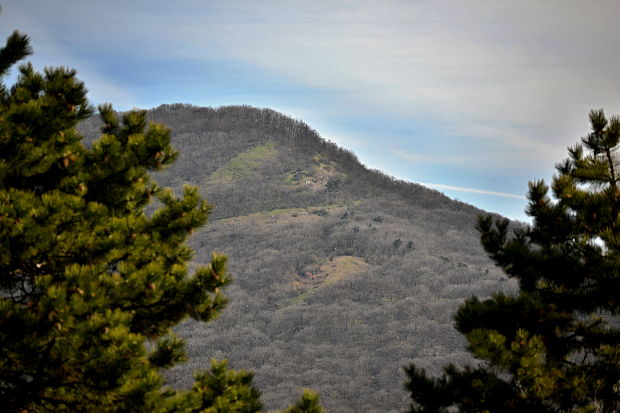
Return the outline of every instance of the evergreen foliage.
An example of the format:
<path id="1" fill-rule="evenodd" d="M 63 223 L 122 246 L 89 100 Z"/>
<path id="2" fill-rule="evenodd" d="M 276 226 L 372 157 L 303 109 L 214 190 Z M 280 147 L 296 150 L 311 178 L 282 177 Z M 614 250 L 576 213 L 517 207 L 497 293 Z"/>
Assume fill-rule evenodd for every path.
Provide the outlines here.
<path id="1" fill-rule="evenodd" d="M 199 196 L 196 188 L 186 186 L 181 197 L 155 184 L 148 172 L 160 170 L 175 159 L 168 128 L 154 123 L 147 125 L 144 111 L 130 111 L 119 120 L 109 104 L 100 107 L 103 135 L 87 149 L 74 126 L 91 115 L 84 85 L 76 79 L 75 71 L 64 68 L 48 68 L 38 74 L 29 63 L 19 66 L 19 76 L 12 88 L 0 83 L 0 404 L 3 411 L 190 412 L 254 412 L 260 410 L 259 392 L 251 385 L 252 374 L 228 370 L 225 362 L 213 362 L 210 372 L 197 373 L 194 387 L 188 391 L 175 391 L 165 387 L 159 371 L 184 360 L 183 343 L 170 329 L 188 316 L 206 322 L 217 316 L 227 302 L 220 289 L 229 283 L 225 256 L 214 254 L 210 264 L 189 273 L 187 263 L 193 252 L 184 243 L 191 232 L 206 222 L 211 206 Z M 27 36 L 16 31 L 0 51 L 0 76 L 5 76 L 15 63 L 31 53 Z M 144 208 L 154 200 L 159 208 L 147 214 Z M 308 403 L 305 394 L 297 405 L 301 408 Z"/>
<path id="2" fill-rule="evenodd" d="M 406 369 L 409 378 L 407 385 L 413 400 L 410 412 L 616 412 L 620 407 L 620 334 L 618 319 L 620 311 L 620 189 L 618 185 L 620 117 L 607 118 L 601 109 L 590 112 L 591 133 L 582 139 L 582 144 L 569 148 L 569 158 L 556 166 L 557 171 L 551 187 L 554 200 L 548 195 L 549 189 L 542 181 L 530 183 L 528 214 L 533 217 L 533 225 L 508 236 L 509 221 L 480 217 L 478 223 L 482 244 L 489 255 L 508 276 L 518 280 L 520 289 L 517 295 L 496 294 L 486 301 L 473 297 L 464 303 L 455 316 L 455 326 L 468 340 L 470 352 L 482 362 L 478 365 L 461 369 L 449 364 L 441 377 L 431 378 L 422 370 L 413 365 Z"/>
<path id="3" fill-rule="evenodd" d="M 319 403 L 318 396 L 317 394 L 309 390 L 305 390 L 300 401 L 294 406 L 292 406 L 285 410 L 284 413 L 325 413 L 325 410 L 323 410 Z"/>

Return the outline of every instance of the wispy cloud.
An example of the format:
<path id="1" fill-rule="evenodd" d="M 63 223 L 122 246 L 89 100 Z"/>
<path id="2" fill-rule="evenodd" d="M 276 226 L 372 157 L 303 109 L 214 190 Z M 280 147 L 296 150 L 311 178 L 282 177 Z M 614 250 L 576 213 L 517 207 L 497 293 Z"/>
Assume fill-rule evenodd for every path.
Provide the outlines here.
<path id="1" fill-rule="evenodd" d="M 479 194 L 495 196 L 507 198 L 510 198 L 524 200 L 528 199 L 524 196 L 501 192 L 472 188 L 440 184 L 418 182 L 418 184 L 426 186 L 430 188 L 437 189 L 441 189 L 462 192 L 474 193 Z"/>
<path id="2" fill-rule="evenodd" d="M 468 156 L 464 156 L 436 155 L 414 154 L 401 151 L 393 151 L 394 155 L 401 158 L 414 163 L 437 164 L 439 165 L 444 164 L 457 165 L 461 166 L 472 165 L 474 161 L 474 159 Z"/>

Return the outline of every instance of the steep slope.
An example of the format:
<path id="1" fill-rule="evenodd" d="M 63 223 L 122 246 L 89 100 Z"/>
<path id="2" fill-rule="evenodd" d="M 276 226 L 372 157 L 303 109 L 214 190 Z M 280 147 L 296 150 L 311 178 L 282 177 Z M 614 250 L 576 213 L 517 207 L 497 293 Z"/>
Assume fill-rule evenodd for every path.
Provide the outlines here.
<path id="1" fill-rule="evenodd" d="M 268 409 L 281 408 L 301 386 L 318 389 L 329 412 L 401 412 L 408 403 L 403 384 L 402 367 L 413 361 L 434 371 L 447 362 L 460 363 L 469 360 L 462 339 L 452 328 L 451 315 L 463 299 L 474 294 L 484 296 L 498 290 L 509 291 L 514 287 L 494 268 L 483 252 L 474 225 L 479 209 L 450 199 L 436 191 L 394 179 L 363 167 L 353 154 L 326 141 L 306 125 L 271 110 L 247 107 L 201 108 L 185 105 L 163 105 L 149 112 L 150 119 L 166 124 L 173 130 L 173 144 L 181 154 L 175 166 L 156 177 L 162 184 L 177 188 L 186 183 L 195 184 L 216 207 L 208 225 L 192 239 L 196 263 L 206 263 L 213 250 L 228 254 L 234 283 L 226 292 L 231 301 L 220 320 L 206 325 L 186 321 L 177 332 L 187 340 L 190 362 L 169 372 L 170 383 L 175 386 L 190 385 L 193 370 L 206 368 L 211 357 L 229 359 L 232 367 L 252 369 Z M 87 135 L 96 136 L 97 120 L 93 118 L 82 126 Z"/>

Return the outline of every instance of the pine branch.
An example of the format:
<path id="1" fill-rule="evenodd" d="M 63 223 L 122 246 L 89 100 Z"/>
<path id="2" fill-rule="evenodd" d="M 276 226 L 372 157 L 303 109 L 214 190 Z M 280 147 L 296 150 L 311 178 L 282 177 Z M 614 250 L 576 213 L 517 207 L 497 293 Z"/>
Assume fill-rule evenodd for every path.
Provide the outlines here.
<path id="1" fill-rule="evenodd" d="M 29 37 L 25 34 L 21 33 L 18 31 L 14 31 L 7 39 L 5 48 L 0 49 L 0 78 L 5 76 L 10 68 L 12 66 L 16 63 L 32 53 L 32 49 L 29 43 Z"/>

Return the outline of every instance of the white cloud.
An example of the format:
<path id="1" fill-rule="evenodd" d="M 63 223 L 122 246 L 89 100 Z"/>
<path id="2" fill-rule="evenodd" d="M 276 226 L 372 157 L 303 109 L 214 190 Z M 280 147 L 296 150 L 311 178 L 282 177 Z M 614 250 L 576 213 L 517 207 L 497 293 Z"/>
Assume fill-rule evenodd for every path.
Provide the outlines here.
<path id="1" fill-rule="evenodd" d="M 441 189 L 462 192 L 474 193 L 479 194 L 510 198 L 524 200 L 528 199 L 524 196 L 518 195 L 502 192 L 492 191 L 480 189 L 465 187 L 441 184 L 429 183 L 418 182 L 418 184 L 431 188 L 436 189 Z"/>

